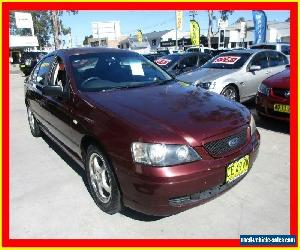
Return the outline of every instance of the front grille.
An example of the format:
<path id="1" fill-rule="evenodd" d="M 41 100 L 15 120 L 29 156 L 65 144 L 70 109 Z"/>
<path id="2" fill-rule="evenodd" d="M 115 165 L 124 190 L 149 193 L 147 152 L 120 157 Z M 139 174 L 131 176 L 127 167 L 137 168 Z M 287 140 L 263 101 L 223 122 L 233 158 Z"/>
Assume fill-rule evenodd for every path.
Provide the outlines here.
<path id="1" fill-rule="evenodd" d="M 204 143 L 204 147 L 211 156 L 216 157 L 220 157 L 229 153 L 241 147 L 246 144 L 247 136 L 247 128 L 244 128 L 243 130 L 236 134 L 223 138 L 219 140 L 212 141 L 205 144 Z"/>
<path id="2" fill-rule="evenodd" d="M 279 88 L 273 88 L 272 90 L 274 95 L 280 97 L 284 98 L 288 98 L 290 93 L 290 90 L 289 89 Z"/>

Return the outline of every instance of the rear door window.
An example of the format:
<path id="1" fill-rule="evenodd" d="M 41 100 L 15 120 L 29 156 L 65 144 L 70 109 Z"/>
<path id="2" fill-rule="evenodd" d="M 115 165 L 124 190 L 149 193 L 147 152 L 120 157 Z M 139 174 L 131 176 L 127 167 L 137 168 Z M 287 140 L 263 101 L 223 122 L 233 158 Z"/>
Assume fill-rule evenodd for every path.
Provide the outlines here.
<path id="1" fill-rule="evenodd" d="M 287 58 L 287 57 L 280 53 L 278 53 L 278 55 L 279 59 L 282 64 L 280 65 L 284 64 L 283 65 L 289 64 L 289 62 Z"/>
<path id="2" fill-rule="evenodd" d="M 287 60 L 286 59 L 283 55 L 275 51 L 272 51 L 268 52 L 269 57 L 270 67 L 273 67 L 287 64 Z"/>

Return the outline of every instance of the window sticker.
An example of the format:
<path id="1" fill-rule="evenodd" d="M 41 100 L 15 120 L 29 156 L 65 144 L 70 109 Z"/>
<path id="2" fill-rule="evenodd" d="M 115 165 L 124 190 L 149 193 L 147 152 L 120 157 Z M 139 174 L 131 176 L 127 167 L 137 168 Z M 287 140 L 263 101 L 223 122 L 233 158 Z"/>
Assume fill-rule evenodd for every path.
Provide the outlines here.
<path id="1" fill-rule="evenodd" d="M 213 63 L 231 64 L 235 64 L 241 57 L 237 56 L 221 56 L 223 57 L 219 57 L 214 60 Z"/>
<path id="2" fill-rule="evenodd" d="M 144 72 L 141 62 L 130 62 L 130 66 L 132 73 L 132 75 L 137 75 L 144 76 Z"/>
<path id="3" fill-rule="evenodd" d="M 155 60 L 155 63 L 159 65 L 167 65 L 170 61 L 171 63 L 171 60 L 165 59 L 157 59 L 159 60 Z"/>

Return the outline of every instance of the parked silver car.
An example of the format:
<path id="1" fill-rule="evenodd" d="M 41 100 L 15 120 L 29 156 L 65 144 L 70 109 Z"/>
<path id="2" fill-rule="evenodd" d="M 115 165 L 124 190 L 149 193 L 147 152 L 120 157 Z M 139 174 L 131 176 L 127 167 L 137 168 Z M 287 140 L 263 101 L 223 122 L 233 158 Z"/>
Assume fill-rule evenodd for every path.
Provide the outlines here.
<path id="1" fill-rule="evenodd" d="M 200 68 L 191 72 L 182 74 L 176 78 L 179 80 L 193 84 L 206 89 L 223 95 L 231 99 L 242 102 L 249 100 L 256 95 L 259 84 L 264 80 L 272 75 L 284 70 L 285 66 L 289 64 L 287 57 L 283 53 L 272 50 L 256 50 L 251 49 L 247 50 L 240 50 L 223 53 L 214 57 Z"/>

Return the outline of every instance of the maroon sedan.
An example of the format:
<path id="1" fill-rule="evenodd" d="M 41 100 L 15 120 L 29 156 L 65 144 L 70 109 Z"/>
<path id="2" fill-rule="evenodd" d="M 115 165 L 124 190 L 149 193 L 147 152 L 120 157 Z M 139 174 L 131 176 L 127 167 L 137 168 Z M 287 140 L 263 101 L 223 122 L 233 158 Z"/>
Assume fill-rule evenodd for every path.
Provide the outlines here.
<path id="1" fill-rule="evenodd" d="M 38 136 L 43 132 L 54 141 L 68 154 L 85 169 L 91 194 L 97 205 L 104 211 L 110 214 L 118 212 L 125 206 L 152 215 L 170 215 L 187 209 L 213 197 L 231 187 L 246 175 L 257 155 L 260 139 L 254 120 L 247 108 L 224 97 L 175 80 L 164 71 L 139 54 L 123 50 L 98 48 L 60 50 L 48 55 L 38 63 L 25 83 L 25 100 L 30 128 L 33 135 Z"/>
<path id="2" fill-rule="evenodd" d="M 283 71 L 279 73 L 268 78 L 261 83 L 258 89 L 256 100 L 256 109 L 259 115 L 261 115 L 280 120 L 289 121 L 290 115 L 290 71 L 289 67 Z"/>

